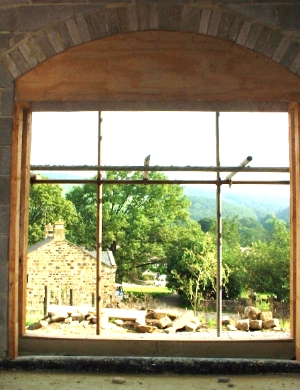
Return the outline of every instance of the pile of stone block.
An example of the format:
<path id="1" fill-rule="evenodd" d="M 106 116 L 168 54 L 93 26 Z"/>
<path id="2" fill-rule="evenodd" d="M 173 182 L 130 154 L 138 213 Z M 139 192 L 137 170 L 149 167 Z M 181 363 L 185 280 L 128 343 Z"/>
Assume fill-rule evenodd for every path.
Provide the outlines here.
<path id="1" fill-rule="evenodd" d="M 175 309 L 136 310 L 105 308 L 101 310 L 100 325 L 102 329 L 111 330 L 123 328 L 124 331 L 129 331 L 143 333 L 159 333 L 174 334 L 178 331 L 183 332 L 200 332 L 209 328 L 206 321 L 201 321 L 198 316 L 195 316 L 192 310 L 179 311 Z M 86 328 L 91 326 L 95 327 L 97 322 L 96 309 L 91 307 L 56 306 L 58 307 L 50 307 L 47 317 L 29 326 L 27 330 L 34 330 L 48 327 L 49 324 L 59 324 L 70 327 L 79 326 Z M 279 327 L 279 320 L 273 317 L 271 312 L 262 312 L 258 309 L 248 305 L 244 310 L 243 317 L 235 320 L 226 316 L 222 316 L 222 325 L 229 331 L 254 331 L 266 329 L 281 330 Z"/>
<path id="2" fill-rule="evenodd" d="M 250 306 L 246 306 L 242 315 L 242 318 L 237 319 L 235 326 L 228 324 L 227 327 L 228 330 L 254 331 L 261 330 L 269 330 L 271 329 L 275 331 L 277 330 L 280 331 L 281 329 L 279 326 L 279 318 L 273 318 L 273 315 L 271 311 L 262 311 L 256 307 Z"/>
<path id="3" fill-rule="evenodd" d="M 194 332 L 207 327 L 206 322 L 201 322 L 194 314 L 192 310 L 186 310 L 180 314 L 177 310 L 162 309 L 156 310 L 132 310 L 103 308 L 101 311 L 100 323 L 102 329 L 113 330 L 113 326 L 119 327 L 123 327 L 135 332 L 146 333 L 160 332 L 167 333 L 174 333 L 178 330 Z M 86 327 L 91 326 L 95 326 L 97 320 L 95 308 L 64 306 L 57 306 L 49 308 L 48 316 L 32 325 L 28 326 L 27 330 L 35 330 L 47 327 L 52 324 L 60 324 L 64 326 L 81 326 Z"/>
<path id="4" fill-rule="evenodd" d="M 177 310 L 167 309 L 159 309 L 157 310 L 148 310 L 145 319 L 145 324 L 137 324 L 136 329 L 140 332 L 146 333 L 150 333 L 159 331 L 170 334 L 175 333 L 179 330 L 181 331 L 194 332 L 199 331 L 204 328 L 208 328 L 206 322 L 201 322 L 197 316 L 195 316 L 193 310 L 185 310 L 180 314 Z"/>

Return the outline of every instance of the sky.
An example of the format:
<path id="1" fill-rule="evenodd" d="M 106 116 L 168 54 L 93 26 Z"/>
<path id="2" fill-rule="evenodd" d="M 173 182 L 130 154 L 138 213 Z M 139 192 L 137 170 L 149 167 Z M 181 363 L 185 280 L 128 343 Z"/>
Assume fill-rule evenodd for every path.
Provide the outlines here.
<path id="1" fill-rule="evenodd" d="M 177 166 L 216 166 L 216 156 L 215 138 L 216 130 L 216 112 L 102 112 L 102 165 L 143 165 L 146 156 L 151 155 L 150 165 Z M 248 166 L 257 167 L 289 167 L 288 134 L 288 113 L 221 113 L 219 118 L 220 148 L 220 158 L 221 166 L 238 166 L 248 155 L 254 158 Z M 33 112 L 31 165 L 97 165 L 97 146 L 98 112 L 65 112 L 47 113 Z M 232 180 L 289 180 L 289 174 L 239 173 Z M 166 172 L 167 177 L 175 179 L 193 179 L 214 180 L 217 174 L 201 172 L 193 173 Z M 276 186 L 276 193 L 289 197 L 288 186 Z M 264 186 L 264 191 L 274 194 L 274 186 Z M 251 186 L 251 191 L 261 191 L 261 186 Z M 224 180 L 228 173 L 222 173 L 221 176 Z"/>

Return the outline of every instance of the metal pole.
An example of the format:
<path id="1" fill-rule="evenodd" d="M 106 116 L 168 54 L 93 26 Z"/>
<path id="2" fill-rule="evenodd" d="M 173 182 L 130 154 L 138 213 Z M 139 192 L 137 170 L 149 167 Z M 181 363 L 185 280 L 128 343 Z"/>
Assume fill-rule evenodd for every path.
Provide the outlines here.
<path id="1" fill-rule="evenodd" d="M 277 172 L 286 173 L 290 172 L 288 167 L 247 167 L 225 166 L 221 167 L 205 166 L 157 166 L 147 166 L 147 171 L 167 172 L 170 171 L 175 172 L 179 171 L 186 172 L 260 172 L 275 173 Z M 103 166 L 99 165 L 91 166 L 83 166 L 79 165 L 73 166 L 51 165 L 31 165 L 30 168 L 31 171 L 87 171 L 103 171 L 122 171 L 131 172 L 129 171 L 138 172 L 145 171 L 145 166 Z"/>
<path id="2" fill-rule="evenodd" d="M 222 325 L 222 210 L 221 189 L 222 181 L 221 183 L 220 173 L 218 170 L 217 175 L 216 199 L 217 219 L 217 337 L 220 337 L 221 333 Z M 220 155 L 219 132 L 219 114 L 220 113 L 216 112 L 216 166 L 219 167 L 220 165 Z"/>
<path id="3" fill-rule="evenodd" d="M 101 313 L 101 277 L 102 243 L 102 185 L 101 181 L 102 177 L 102 172 L 99 170 L 97 173 L 98 182 L 97 183 L 97 235 L 96 239 L 97 257 L 96 287 L 96 314 L 97 318 L 96 327 L 96 334 L 99 335 L 101 334 L 101 319 L 100 321 Z M 98 114 L 98 165 L 101 165 L 102 152 L 101 147 L 102 147 L 101 118 L 101 111 Z"/>
<path id="4" fill-rule="evenodd" d="M 243 160 L 241 164 L 238 166 L 242 168 L 245 167 L 251 160 L 252 162 L 252 158 L 253 157 L 249 156 L 247 158 Z M 225 180 L 231 180 L 232 178 L 237 172 L 231 172 L 230 174 L 226 176 Z"/>
<path id="5" fill-rule="evenodd" d="M 264 184 L 277 185 L 289 185 L 291 181 L 272 181 L 268 180 L 252 181 L 242 181 L 220 180 L 155 180 L 139 180 L 121 179 L 117 180 L 113 179 L 105 179 L 101 180 L 95 179 L 39 179 L 33 176 L 30 181 L 31 185 L 38 184 L 101 184 L 128 185 L 133 184 L 150 185 L 171 184 L 175 184 L 179 185 L 184 184 L 209 184 L 211 185 L 220 183 L 230 185 L 237 184 L 241 185 L 246 184 L 256 184 L 260 185 Z"/>

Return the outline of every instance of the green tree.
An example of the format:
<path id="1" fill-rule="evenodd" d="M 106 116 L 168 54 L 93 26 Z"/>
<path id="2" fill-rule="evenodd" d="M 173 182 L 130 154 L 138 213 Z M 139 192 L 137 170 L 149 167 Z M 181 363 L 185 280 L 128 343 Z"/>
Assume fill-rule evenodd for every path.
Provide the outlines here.
<path id="1" fill-rule="evenodd" d="M 167 252 L 168 266 L 168 286 L 177 291 L 181 296 L 183 301 L 192 305 L 195 311 L 199 307 L 199 303 L 201 299 L 210 297 L 216 294 L 216 281 L 217 273 L 216 250 L 215 241 L 211 235 L 202 231 L 198 223 L 191 221 L 188 224 L 180 226 L 175 230 Z M 229 268 L 225 265 L 223 268 L 223 280 L 226 282 L 230 272 Z"/>
<path id="2" fill-rule="evenodd" d="M 230 273 L 227 280 L 224 281 L 223 296 L 224 299 L 234 299 L 239 297 L 242 291 L 243 287 L 243 279 L 242 256 L 240 241 L 239 226 L 238 217 L 228 218 L 223 219 L 222 234 L 222 259 L 223 267 L 230 269 Z"/>
<path id="3" fill-rule="evenodd" d="M 243 288 L 243 278 L 244 272 L 241 261 L 242 257 L 240 245 L 239 222 L 237 217 L 232 218 L 228 217 L 222 220 L 222 267 L 225 267 L 227 277 L 223 282 L 222 295 L 224 299 L 235 299 L 239 296 Z M 209 227 L 209 232 L 216 246 L 216 233 L 217 229 L 216 224 L 216 219 L 210 220 Z"/>
<path id="4" fill-rule="evenodd" d="M 102 247 L 112 249 L 118 265 L 118 280 L 132 279 L 139 276 L 141 269 L 136 266 L 154 257 L 165 258 L 165 249 L 172 234 L 172 229 L 189 218 L 188 208 L 190 204 L 188 200 L 183 194 L 183 189 L 176 185 L 144 185 L 136 184 L 110 185 L 103 185 L 103 238 Z M 79 237 L 77 243 L 91 249 L 96 246 L 96 186 L 85 185 L 81 187 L 76 187 L 67 194 L 67 199 L 73 202 L 81 222 L 81 228 L 85 231 L 84 235 Z M 108 172 L 107 179 L 130 179 L 134 180 L 143 178 L 142 173 Z M 149 179 L 166 179 L 164 174 L 153 172 L 149 174 Z"/>
<path id="5" fill-rule="evenodd" d="M 263 226 L 259 221 L 252 218 L 240 218 L 239 221 L 239 225 L 240 245 L 243 247 L 251 246 L 253 242 L 255 242 L 259 240 L 264 241 L 266 238 L 266 231 Z"/>
<path id="6" fill-rule="evenodd" d="M 53 224 L 60 219 L 65 223 L 66 237 L 72 242 L 77 230 L 77 225 L 78 221 L 76 211 L 73 203 L 65 199 L 63 195 L 63 190 L 61 186 L 56 184 L 46 184 L 48 185 L 36 184 L 38 185 L 31 186 L 29 200 L 29 222 L 28 245 L 30 246 L 43 239 L 44 237 L 44 226 L 49 223 Z"/>
<path id="7" fill-rule="evenodd" d="M 275 294 L 279 300 L 289 300 L 290 278 L 290 237 L 289 232 L 284 221 L 280 220 L 273 216 L 272 223 L 272 229 L 269 222 L 269 237 L 267 241 L 258 241 L 253 244 L 248 252 L 245 253 L 243 259 L 246 271 L 246 277 L 245 281 L 248 288 L 259 293 L 267 292 Z"/>

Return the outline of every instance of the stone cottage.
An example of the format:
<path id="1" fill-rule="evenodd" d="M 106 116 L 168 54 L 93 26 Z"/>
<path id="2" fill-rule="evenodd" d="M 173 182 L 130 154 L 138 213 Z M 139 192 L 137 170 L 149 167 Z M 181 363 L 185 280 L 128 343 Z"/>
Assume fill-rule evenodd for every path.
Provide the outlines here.
<path id="1" fill-rule="evenodd" d="M 49 224 L 45 226 L 45 239 L 37 243 L 28 249 L 27 290 L 27 310 L 36 311 L 42 311 L 45 300 L 47 298 L 48 303 L 54 304 L 75 305 L 94 305 L 96 294 L 96 252 L 89 252 L 65 239 L 65 231 L 63 222 L 60 221 L 55 223 L 54 232 L 52 226 Z M 115 293 L 115 276 L 117 267 L 113 255 L 111 251 L 102 251 L 101 276 L 101 293 L 103 306 L 109 304 L 114 297 Z"/>

